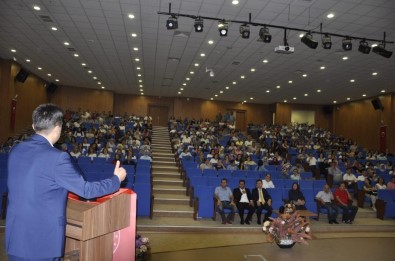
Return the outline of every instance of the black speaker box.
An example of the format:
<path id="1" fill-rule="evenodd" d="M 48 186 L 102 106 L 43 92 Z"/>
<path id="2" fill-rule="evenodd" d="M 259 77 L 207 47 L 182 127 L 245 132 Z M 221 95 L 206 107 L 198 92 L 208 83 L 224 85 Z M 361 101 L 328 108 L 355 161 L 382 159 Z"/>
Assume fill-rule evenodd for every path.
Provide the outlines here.
<path id="1" fill-rule="evenodd" d="M 380 99 L 378 98 L 376 98 L 371 101 L 371 102 L 375 110 L 383 110 L 384 108 L 382 104 Z"/>
<path id="2" fill-rule="evenodd" d="M 23 69 L 20 69 L 20 70 L 16 76 L 15 77 L 15 81 L 21 82 L 24 83 L 29 75 L 29 73 Z"/>
<path id="3" fill-rule="evenodd" d="M 324 114 L 329 116 L 330 115 L 333 113 L 333 107 L 330 105 L 326 105 L 322 107 L 323 111 Z"/>
<path id="4" fill-rule="evenodd" d="M 58 86 L 56 84 L 52 83 L 48 83 L 45 85 L 46 89 L 47 93 L 54 94 Z"/>

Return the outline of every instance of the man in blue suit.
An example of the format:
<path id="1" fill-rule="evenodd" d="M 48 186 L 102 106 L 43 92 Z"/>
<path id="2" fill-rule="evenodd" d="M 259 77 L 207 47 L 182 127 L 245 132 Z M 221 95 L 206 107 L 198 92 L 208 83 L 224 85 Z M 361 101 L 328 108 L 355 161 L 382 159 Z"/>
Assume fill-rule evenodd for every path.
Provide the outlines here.
<path id="1" fill-rule="evenodd" d="M 70 191 L 84 198 L 98 197 L 115 192 L 119 189 L 121 181 L 125 180 L 126 172 L 117 161 L 114 171 L 114 175 L 110 178 L 96 182 L 87 182 L 74 167 L 68 154 L 52 147 L 58 140 L 61 134 L 63 118 L 63 112 L 58 106 L 51 104 L 44 104 L 37 107 L 33 113 L 33 128 L 36 133 L 28 140 L 15 146 L 9 155 L 8 170 L 8 206 L 6 222 L 6 248 L 9 261 L 19 261 L 24 260 L 39 261 L 60 260 L 64 253 L 67 193 Z"/>

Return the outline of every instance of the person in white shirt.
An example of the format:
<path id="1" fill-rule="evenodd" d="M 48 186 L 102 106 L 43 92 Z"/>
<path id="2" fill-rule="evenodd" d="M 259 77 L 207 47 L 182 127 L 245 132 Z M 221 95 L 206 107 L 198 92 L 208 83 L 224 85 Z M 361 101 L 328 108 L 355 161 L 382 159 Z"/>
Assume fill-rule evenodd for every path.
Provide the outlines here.
<path id="1" fill-rule="evenodd" d="M 334 224 L 332 223 L 338 224 L 337 219 L 336 221 L 337 217 L 339 211 L 337 205 L 332 202 L 334 199 L 333 193 L 331 191 L 329 185 L 325 184 L 323 191 L 318 192 L 315 198 L 320 202 L 322 206 L 320 207 L 327 209 L 328 211 L 328 218 L 329 224 Z"/>
<path id="2" fill-rule="evenodd" d="M 265 177 L 262 181 L 262 187 L 266 189 L 271 188 L 275 188 L 275 186 L 272 180 L 271 179 L 271 174 L 269 173 L 267 173 Z"/>
<path id="3" fill-rule="evenodd" d="M 316 169 L 317 159 L 312 155 L 314 154 L 309 154 L 307 158 L 306 157 L 306 161 L 309 165 L 309 167 L 313 175 L 313 177 Z"/>
<path id="4" fill-rule="evenodd" d="M 357 184 L 358 180 L 355 175 L 351 172 L 352 168 L 350 167 L 349 166 L 346 170 L 346 172 L 343 176 L 343 180 L 345 183 L 347 189 L 353 189 L 356 194 L 357 187 Z"/>
<path id="5" fill-rule="evenodd" d="M 236 205 L 239 213 L 240 219 L 240 224 L 244 224 L 245 223 L 249 225 L 250 221 L 255 209 L 254 206 L 251 193 L 249 189 L 245 187 L 245 180 L 239 180 L 239 187 L 234 189 L 233 192 L 233 198 L 234 202 Z M 248 214 L 246 219 L 244 221 L 244 211 L 248 209 Z"/>

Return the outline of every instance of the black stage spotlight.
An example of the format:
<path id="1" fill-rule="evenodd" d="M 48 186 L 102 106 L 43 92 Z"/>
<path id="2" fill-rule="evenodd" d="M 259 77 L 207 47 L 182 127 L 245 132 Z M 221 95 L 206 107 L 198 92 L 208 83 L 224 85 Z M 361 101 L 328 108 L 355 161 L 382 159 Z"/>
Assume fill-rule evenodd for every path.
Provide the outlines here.
<path id="1" fill-rule="evenodd" d="M 358 50 L 358 51 L 365 54 L 369 54 L 371 49 L 371 48 L 366 41 L 362 40 L 361 42 L 360 40 L 360 44 Z"/>
<path id="2" fill-rule="evenodd" d="M 312 49 L 316 49 L 318 45 L 318 42 L 313 40 L 313 38 L 311 34 L 310 33 L 306 33 L 301 39 L 301 43 L 302 42 L 310 48 Z"/>
<path id="3" fill-rule="evenodd" d="M 195 32 L 203 32 L 203 21 L 200 17 L 196 19 L 195 22 L 194 26 L 195 28 Z"/>
<path id="4" fill-rule="evenodd" d="M 260 27 L 259 36 L 263 42 L 268 43 L 272 42 L 271 41 L 272 36 L 271 35 L 269 32 L 269 29 L 265 27 L 261 28 Z"/>
<path id="5" fill-rule="evenodd" d="M 178 22 L 176 17 L 175 16 L 171 16 L 173 17 L 170 17 L 167 19 L 166 26 L 168 30 L 177 29 L 178 27 Z"/>
<path id="6" fill-rule="evenodd" d="M 224 21 L 219 21 L 218 24 L 218 28 L 220 35 L 221 36 L 226 37 L 228 33 L 228 24 Z"/>
<path id="7" fill-rule="evenodd" d="M 386 58 L 390 58 L 391 57 L 393 52 L 386 50 L 384 45 L 379 45 L 372 48 L 372 50 L 373 52 Z"/>
<path id="8" fill-rule="evenodd" d="M 332 42 L 331 41 L 331 37 L 327 34 L 326 34 L 322 36 L 322 47 L 325 49 L 331 49 Z"/>
<path id="9" fill-rule="evenodd" d="M 344 38 L 342 42 L 342 47 L 344 51 L 348 51 L 352 50 L 352 43 L 350 38 Z"/>
<path id="10" fill-rule="evenodd" d="M 241 35 L 242 38 L 244 39 L 248 39 L 250 36 L 250 29 L 249 25 L 245 24 L 244 24 L 240 26 L 239 31 Z"/>

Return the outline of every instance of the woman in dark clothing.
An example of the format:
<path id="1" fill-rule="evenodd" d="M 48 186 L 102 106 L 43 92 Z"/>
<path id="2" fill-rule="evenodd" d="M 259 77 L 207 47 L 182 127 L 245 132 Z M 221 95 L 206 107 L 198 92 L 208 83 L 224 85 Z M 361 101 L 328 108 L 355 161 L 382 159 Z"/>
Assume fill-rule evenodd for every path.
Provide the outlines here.
<path id="1" fill-rule="evenodd" d="M 295 182 L 292 186 L 292 189 L 289 190 L 288 196 L 289 202 L 293 203 L 295 206 L 297 211 L 298 210 L 306 210 L 305 202 L 305 198 L 302 192 L 301 192 L 299 184 Z"/>

